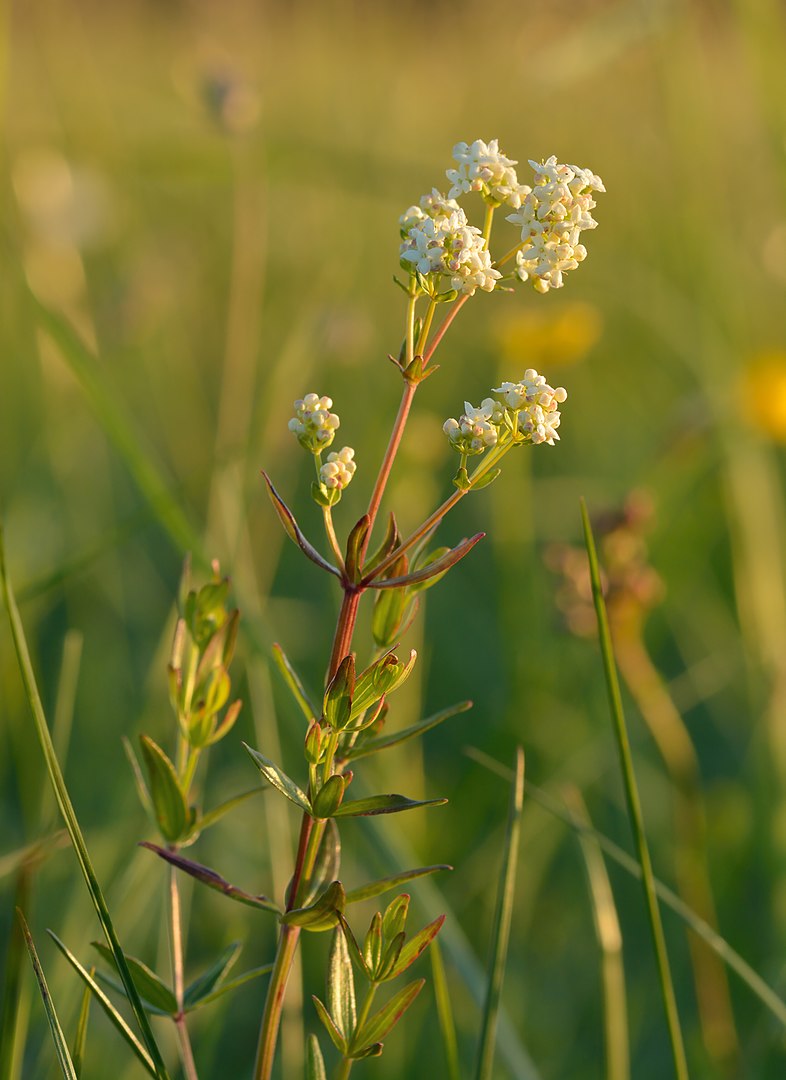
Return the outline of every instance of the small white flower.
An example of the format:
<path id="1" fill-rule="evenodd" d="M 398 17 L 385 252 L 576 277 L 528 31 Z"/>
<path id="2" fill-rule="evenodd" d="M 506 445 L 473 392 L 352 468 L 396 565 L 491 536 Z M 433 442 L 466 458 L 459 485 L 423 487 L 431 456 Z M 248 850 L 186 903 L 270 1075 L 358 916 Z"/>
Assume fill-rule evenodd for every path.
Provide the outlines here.
<path id="1" fill-rule="evenodd" d="M 521 238 L 524 245 L 517 254 L 517 275 L 523 281 L 531 280 L 536 290 L 543 293 L 563 285 L 563 274 L 577 267 L 586 257 L 586 248 L 580 242 L 581 231 L 595 229 L 597 223 L 590 212 L 597 205 L 591 193 L 605 191 L 602 181 L 589 170 L 558 163 L 553 155 L 544 162 L 529 161 L 535 172 L 535 186 L 527 192 L 517 212 L 509 215 L 507 220 L 521 226 Z"/>
<path id="2" fill-rule="evenodd" d="M 310 393 L 294 402 L 295 415 L 288 423 L 288 429 L 295 434 L 302 446 L 315 453 L 327 448 L 332 442 L 340 423 L 339 417 L 330 411 L 333 404 L 332 399 L 326 396 L 321 397 L 314 393 Z"/>
<path id="3" fill-rule="evenodd" d="M 564 387 L 553 388 L 546 381 L 545 377 L 532 368 L 526 371 L 522 380 L 518 383 L 506 382 L 494 390 L 503 404 L 515 414 L 514 421 L 518 433 L 526 437 L 526 441 L 536 444 L 545 443 L 552 445 L 559 437 L 557 430 L 560 424 L 561 415 L 557 406 L 567 400 L 567 392 Z"/>
<path id="4" fill-rule="evenodd" d="M 499 151 L 498 140 L 493 139 L 488 144 L 478 139 L 470 145 L 462 141 L 454 146 L 452 155 L 459 168 L 448 169 L 446 174 L 452 185 L 447 197 L 453 199 L 471 191 L 481 192 L 486 199 L 494 205 L 506 204 L 515 210 L 520 207 L 522 199 L 530 189 L 519 184 L 515 169 L 516 161 L 508 158 Z"/>
<path id="5" fill-rule="evenodd" d="M 354 461 L 354 449 L 350 447 L 344 447 L 338 452 L 331 452 L 328 456 L 327 461 L 320 467 L 320 481 L 329 490 L 343 491 L 351 481 L 357 467 Z"/>
<path id="6" fill-rule="evenodd" d="M 477 409 L 465 401 L 465 413 L 457 420 L 453 418 L 447 420 L 443 426 L 443 430 L 448 436 L 452 447 L 464 455 L 476 455 L 497 444 L 499 436 L 499 426 L 503 418 L 503 411 L 499 403 L 490 398 L 486 398 Z"/>
<path id="7" fill-rule="evenodd" d="M 410 208 L 402 220 L 411 218 L 412 224 L 404 231 L 400 252 L 400 261 L 407 270 L 416 270 L 424 276 L 432 275 L 449 283 L 449 288 L 470 296 L 479 288 L 485 291 L 491 291 L 502 274 L 491 265 L 491 259 L 481 232 L 478 228 L 469 225 L 463 209 L 440 196 L 436 191 L 420 200 L 435 209 L 438 205 L 450 211 L 417 219 Z"/>

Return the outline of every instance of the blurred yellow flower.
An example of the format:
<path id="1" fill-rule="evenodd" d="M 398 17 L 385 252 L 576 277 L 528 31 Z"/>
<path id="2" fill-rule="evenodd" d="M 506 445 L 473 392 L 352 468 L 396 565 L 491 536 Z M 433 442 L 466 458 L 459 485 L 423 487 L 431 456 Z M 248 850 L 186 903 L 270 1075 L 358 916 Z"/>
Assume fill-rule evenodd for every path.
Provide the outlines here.
<path id="1" fill-rule="evenodd" d="M 561 305 L 557 311 L 552 312 L 533 307 L 499 321 L 496 334 L 503 353 L 501 359 L 509 367 L 510 361 L 525 362 L 541 370 L 561 365 L 570 365 L 581 361 L 600 338 L 602 331 L 602 319 L 598 309 L 585 301 Z"/>
<path id="2" fill-rule="evenodd" d="M 759 352 L 750 358 L 742 375 L 742 397 L 748 421 L 763 434 L 777 441 L 786 443 L 786 350 L 772 349 Z"/>

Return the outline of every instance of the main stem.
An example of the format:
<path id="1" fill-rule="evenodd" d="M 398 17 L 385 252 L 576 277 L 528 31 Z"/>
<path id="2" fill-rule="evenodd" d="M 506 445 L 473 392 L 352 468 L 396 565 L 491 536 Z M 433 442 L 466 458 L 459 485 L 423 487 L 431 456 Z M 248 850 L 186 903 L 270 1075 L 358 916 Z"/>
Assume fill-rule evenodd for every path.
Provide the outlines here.
<path id="1" fill-rule="evenodd" d="M 184 972 L 182 936 L 181 909 L 177 873 L 173 865 L 170 869 L 170 897 L 172 948 L 172 960 L 174 991 L 177 1004 L 177 1012 L 174 1018 L 175 1022 L 184 1074 L 187 1080 L 198 1080 L 198 1076 L 185 1018 L 184 1007 Z"/>

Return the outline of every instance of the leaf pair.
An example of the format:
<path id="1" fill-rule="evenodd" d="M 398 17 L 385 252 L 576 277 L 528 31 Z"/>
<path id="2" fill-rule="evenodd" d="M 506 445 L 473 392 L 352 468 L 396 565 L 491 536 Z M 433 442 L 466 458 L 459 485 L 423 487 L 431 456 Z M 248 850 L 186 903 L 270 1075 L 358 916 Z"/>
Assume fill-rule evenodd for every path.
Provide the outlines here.
<path id="1" fill-rule="evenodd" d="M 384 913 L 378 912 L 374 915 L 361 948 L 347 922 L 342 916 L 340 922 L 346 938 L 350 953 L 358 968 L 371 983 L 380 983 L 394 979 L 400 975 L 420 957 L 444 924 L 445 915 L 440 916 L 425 927 L 410 940 L 406 940 L 406 922 L 410 898 L 408 894 L 402 894 L 391 903 Z"/>

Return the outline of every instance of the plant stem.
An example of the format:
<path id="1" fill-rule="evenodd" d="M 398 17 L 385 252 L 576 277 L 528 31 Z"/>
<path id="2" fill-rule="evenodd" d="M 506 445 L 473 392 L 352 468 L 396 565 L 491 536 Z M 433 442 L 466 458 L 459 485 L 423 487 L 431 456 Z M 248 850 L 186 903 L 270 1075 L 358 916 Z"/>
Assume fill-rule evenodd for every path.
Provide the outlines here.
<path id="1" fill-rule="evenodd" d="M 358 1016 L 355 1031 L 360 1033 L 369 1015 L 376 992 L 379 984 L 371 983 L 368 993 Z M 334 1080 L 347 1080 L 355 1059 L 348 1057 L 343 1057 L 337 1068 Z"/>
<path id="2" fill-rule="evenodd" d="M 429 347 L 425 352 L 423 357 L 424 361 L 424 367 L 428 364 L 450 325 L 455 318 L 459 311 L 469 298 L 468 294 L 464 294 L 460 298 L 456 300 L 448 314 L 436 332 Z"/>
<path id="3" fill-rule="evenodd" d="M 389 441 L 370 500 L 367 512 L 370 522 L 362 554 L 364 555 L 371 537 L 371 533 L 399 446 L 418 384 L 405 379 L 405 384 L 398 412 Z"/>
<path id="4" fill-rule="evenodd" d="M 181 1060 L 185 1077 L 189 1080 L 198 1080 L 197 1072 L 183 1008 L 184 1000 L 184 971 L 180 898 L 176 868 L 173 865 L 170 869 L 170 896 L 172 963 L 174 990 L 177 1006 L 177 1013 L 174 1019 L 178 1038 Z"/>
<path id="5" fill-rule="evenodd" d="M 261 1027 L 253 1080 L 268 1080 L 271 1076 L 282 1009 L 289 974 L 294 959 L 300 932 L 298 927 L 282 924 L 275 961 L 269 985 Z"/>
<path id="6" fill-rule="evenodd" d="M 486 207 L 483 231 L 483 237 L 486 243 L 487 250 L 489 244 L 490 236 L 494 214 L 495 207 L 491 205 L 487 205 Z"/>
<path id="7" fill-rule="evenodd" d="M 338 567 L 343 573 L 344 569 L 344 564 L 343 555 L 337 539 L 333 523 L 331 507 L 323 507 L 323 515 L 326 534 Z"/>

